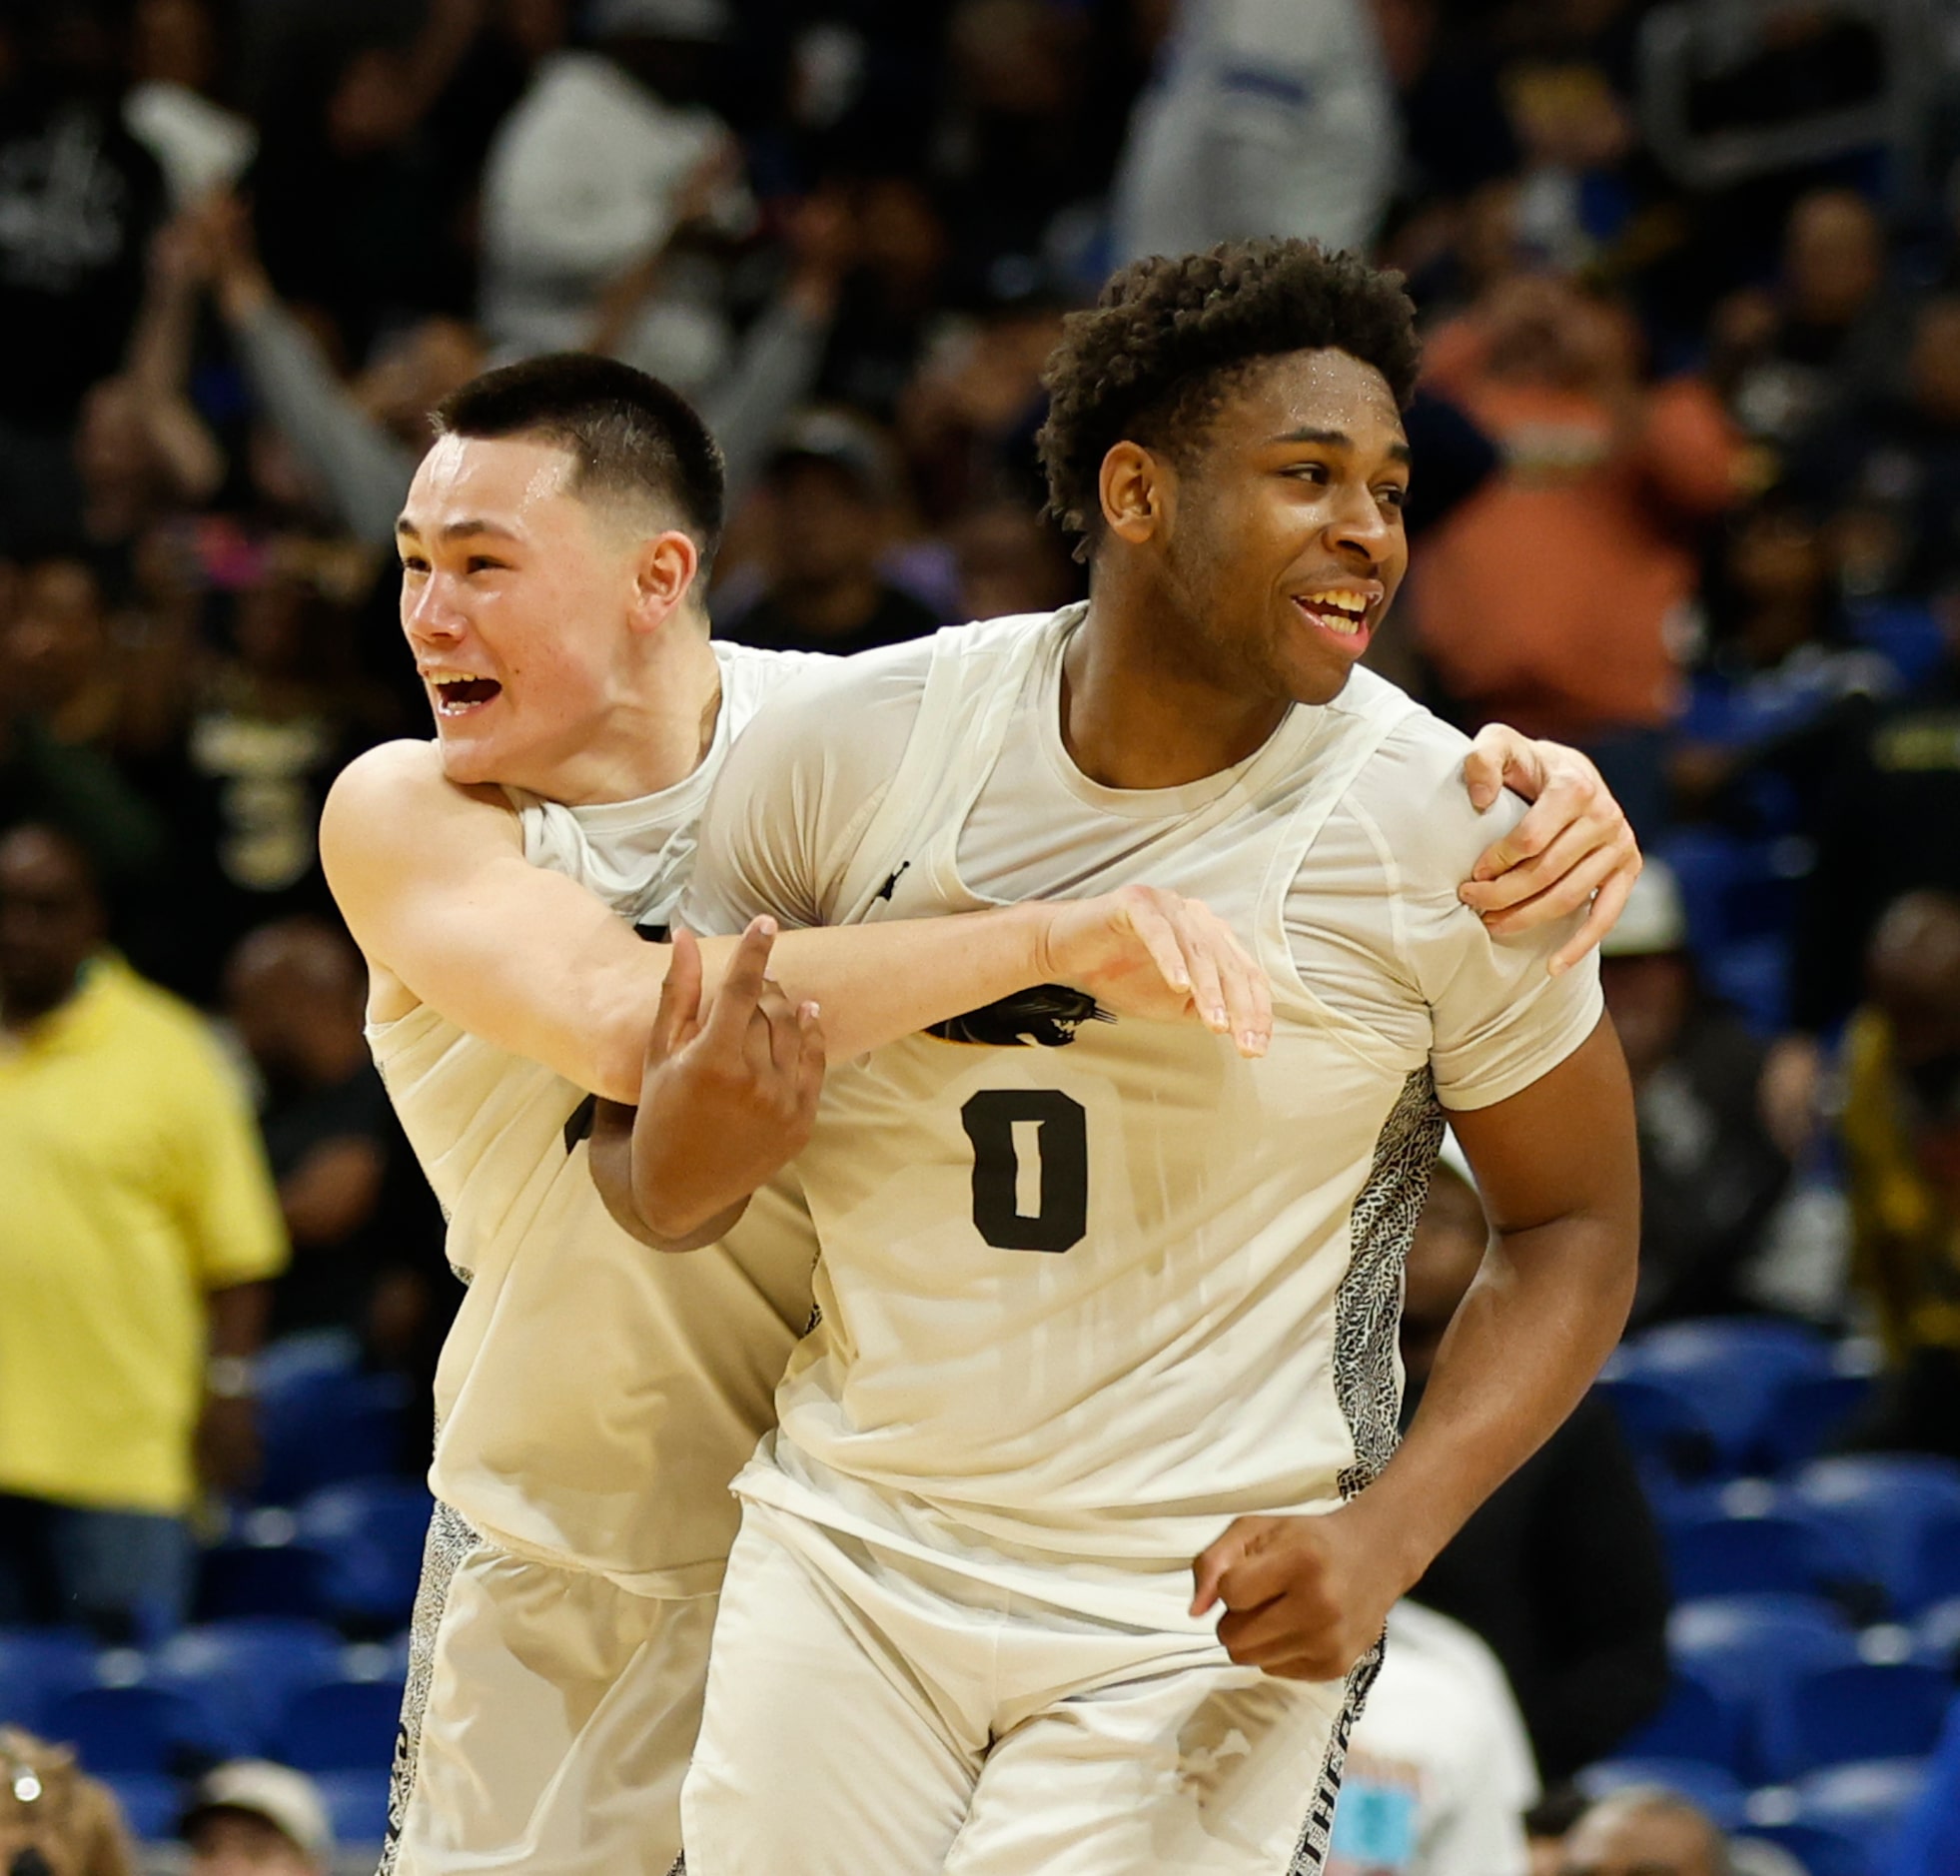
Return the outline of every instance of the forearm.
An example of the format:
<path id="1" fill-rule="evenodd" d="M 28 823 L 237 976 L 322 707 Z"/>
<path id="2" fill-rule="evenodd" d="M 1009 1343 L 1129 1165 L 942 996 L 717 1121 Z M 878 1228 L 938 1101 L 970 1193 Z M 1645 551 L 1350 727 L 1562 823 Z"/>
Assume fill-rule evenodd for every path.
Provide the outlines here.
<path id="1" fill-rule="evenodd" d="M 942 918 L 784 932 L 776 942 L 771 967 L 793 1004 L 811 1000 L 819 1005 L 830 1060 L 847 1060 L 1050 979 L 1046 905 L 1032 903 Z M 738 941 L 732 938 L 703 940 L 703 963 L 710 997 Z"/>
<path id="2" fill-rule="evenodd" d="M 636 1173 L 633 1140 L 635 1108 L 608 1101 L 598 1104 L 589 1147 L 591 1176 L 611 1217 L 629 1236 L 653 1249 L 671 1253 L 685 1252 L 719 1242 L 739 1221 L 748 1206 L 744 1197 L 693 1229 L 678 1234 L 661 1230 L 653 1222 L 659 1215 L 658 1194 L 648 1190 L 649 1181 Z"/>
<path id="3" fill-rule="evenodd" d="M 270 1305 L 270 1286 L 260 1281 L 207 1291 L 208 1355 L 213 1358 L 249 1358 L 257 1354 L 262 1344 Z"/>
<path id="4" fill-rule="evenodd" d="M 1414 1583 L 1470 1515 L 1572 1411 L 1620 1335 L 1632 1299 L 1638 1219 L 1621 1214 L 1576 1214 L 1506 1236 L 1494 1243 L 1443 1342 L 1421 1406 L 1398 1452 L 1351 1510 L 1377 1524 L 1405 1588 Z"/>

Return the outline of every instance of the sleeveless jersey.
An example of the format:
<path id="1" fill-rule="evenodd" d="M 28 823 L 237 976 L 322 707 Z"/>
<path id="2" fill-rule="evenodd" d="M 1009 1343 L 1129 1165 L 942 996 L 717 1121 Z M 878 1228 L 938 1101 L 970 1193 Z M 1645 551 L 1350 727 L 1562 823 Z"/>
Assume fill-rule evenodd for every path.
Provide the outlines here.
<path id="1" fill-rule="evenodd" d="M 1201 1027 L 998 1010 L 959 1026 L 985 1043 L 916 1036 L 831 1070 L 816 1135 L 794 1169 L 821 1243 L 818 1328 L 794 1353 L 778 1397 L 779 1432 L 742 1474 L 736 1489 L 812 1519 L 1106 1618 L 1189 1629 L 1190 1560 L 1241 1513 L 1326 1510 L 1376 1475 L 1396 1441 L 1401 1267 L 1443 1129 L 1437 1089 L 1456 1107 L 1487 1106 L 1538 1079 L 1588 1036 L 1601 1011 L 1595 969 L 1544 973 L 1561 932 L 1505 944 L 1455 899 L 1478 851 L 1522 811 L 1515 799 L 1479 818 L 1461 787 L 1465 740 L 1374 674 L 1358 670 L 1330 705 L 1295 708 L 1249 761 L 1185 789 L 1103 790 L 1074 768 L 1060 739 L 1060 655 L 1081 611 L 966 628 L 870 657 L 783 696 L 753 724 L 711 803 L 689 909 L 705 929 L 733 929 L 756 910 L 824 924 L 961 911 L 994 898 L 1086 894 L 1143 882 L 1202 898 L 1231 923 L 1273 980 L 1277 1034 L 1266 1058 L 1249 1062 Z"/>
<path id="2" fill-rule="evenodd" d="M 727 1485 L 772 1419 L 771 1397 L 790 1349 L 809 1319 L 812 1246 L 797 1213 L 779 1195 L 758 1195 L 758 1236 L 746 1253 L 715 1247 L 675 1258 L 636 1243 L 611 1221 L 588 1174 L 586 1093 L 551 1070 L 489 1045 L 424 1005 L 392 1023 L 370 1026 L 370 1044 L 403 1126 L 449 1220 L 448 1255 L 469 1286 L 441 1358 L 435 1387 L 439 1429 L 431 1480 L 435 1493 L 493 1541 L 521 1556 L 595 1571 L 639 1593 L 681 1597 L 713 1591 L 738 1519 Z M 585 884 L 643 930 L 669 921 L 693 854 L 700 811 L 733 739 L 770 690 L 807 660 L 717 642 L 723 696 L 711 750 L 693 775 L 642 800 L 570 808 L 509 790 L 520 816 L 526 860 Z"/>

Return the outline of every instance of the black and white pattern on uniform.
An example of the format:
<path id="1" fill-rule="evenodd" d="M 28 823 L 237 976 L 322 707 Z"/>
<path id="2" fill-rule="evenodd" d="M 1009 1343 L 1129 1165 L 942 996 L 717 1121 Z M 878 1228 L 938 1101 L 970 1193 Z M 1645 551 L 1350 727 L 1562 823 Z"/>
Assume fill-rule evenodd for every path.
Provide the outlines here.
<path id="1" fill-rule="evenodd" d="M 411 1621 L 409 1662 L 389 1794 L 387 1834 L 377 1876 L 394 1876 L 403 1829 L 415 1784 L 422 1728 L 432 1682 L 436 1636 L 457 1568 L 468 1555 L 486 1541 L 457 1510 L 437 1500 L 425 1544 L 423 1567 Z"/>
<path id="2" fill-rule="evenodd" d="M 1318 1876 L 1325 1870 L 1330 1853 L 1334 1818 L 1352 1732 L 1383 1661 L 1385 1642 L 1380 1640 L 1354 1667 L 1347 1679 L 1342 1710 L 1335 1723 L 1315 1787 L 1309 1815 L 1288 1867 L 1287 1876 Z"/>
<path id="3" fill-rule="evenodd" d="M 926 1033 L 948 1042 L 995 1047 L 1035 1046 L 1058 1049 L 1072 1043 L 1082 1022 L 1114 1022 L 1117 1018 L 1100 1008 L 1089 994 L 1063 985 L 1043 984 L 1030 987 L 981 1008 L 928 1027 Z"/>
<path id="4" fill-rule="evenodd" d="M 1351 1261 L 1336 1298 L 1334 1377 L 1336 1393 L 1354 1444 L 1357 1460 L 1338 1475 L 1343 1498 L 1354 1496 L 1379 1474 L 1397 1444 L 1400 1402 L 1394 1367 L 1401 1308 L 1401 1278 L 1443 1138 L 1445 1122 L 1428 1066 L 1410 1074 L 1385 1123 L 1351 1219 Z M 1351 1734 L 1382 1663 L 1385 1641 L 1379 1640 L 1348 1675 L 1341 1712 L 1332 1731 L 1306 1823 L 1289 1866 L 1288 1876 L 1320 1876 L 1329 1858 L 1334 1815 Z"/>
<path id="5" fill-rule="evenodd" d="M 1342 1497 L 1351 1498 L 1379 1474 L 1397 1445 L 1400 1398 L 1395 1372 L 1403 1271 L 1442 1143 L 1445 1123 L 1428 1066 L 1411 1073 L 1380 1134 L 1368 1178 L 1357 1199 L 1351 1219 L 1351 1261 L 1337 1294 L 1334 1353 L 1334 1387 L 1355 1447 L 1356 1461 L 1339 1474 Z"/>

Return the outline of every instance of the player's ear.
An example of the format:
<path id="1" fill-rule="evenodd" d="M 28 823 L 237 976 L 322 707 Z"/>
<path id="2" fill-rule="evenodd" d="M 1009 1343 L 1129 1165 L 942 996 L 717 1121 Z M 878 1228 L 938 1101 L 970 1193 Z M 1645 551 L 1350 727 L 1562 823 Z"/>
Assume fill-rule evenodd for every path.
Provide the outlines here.
<path id="1" fill-rule="evenodd" d="M 1104 459 L 1099 475 L 1099 495 L 1103 516 L 1108 530 L 1134 545 L 1144 544 L 1160 531 L 1167 517 L 1174 488 L 1175 474 L 1166 461 L 1141 445 L 1126 441 L 1114 445 Z"/>
<path id="2" fill-rule="evenodd" d="M 635 567 L 635 622 L 641 629 L 654 630 L 684 601 L 699 570 L 699 551 L 690 537 L 676 529 L 668 529 L 642 542 Z"/>

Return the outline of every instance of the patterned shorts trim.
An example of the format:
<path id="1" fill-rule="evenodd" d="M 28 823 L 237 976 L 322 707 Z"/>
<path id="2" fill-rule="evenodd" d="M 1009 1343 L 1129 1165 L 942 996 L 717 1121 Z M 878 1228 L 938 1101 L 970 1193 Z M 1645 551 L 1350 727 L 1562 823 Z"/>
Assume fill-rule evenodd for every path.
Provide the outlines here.
<path id="1" fill-rule="evenodd" d="M 437 1632 L 445 1610 L 456 1571 L 465 1558 L 488 1541 L 457 1511 L 438 1499 L 426 1540 L 423 1567 L 411 1621 L 409 1664 L 391 1778 L 386 1839 L 377 1876 L 395 1876 L 404 1825 L 415 1786 L 423 1723 L 431 1690 Z"/>

